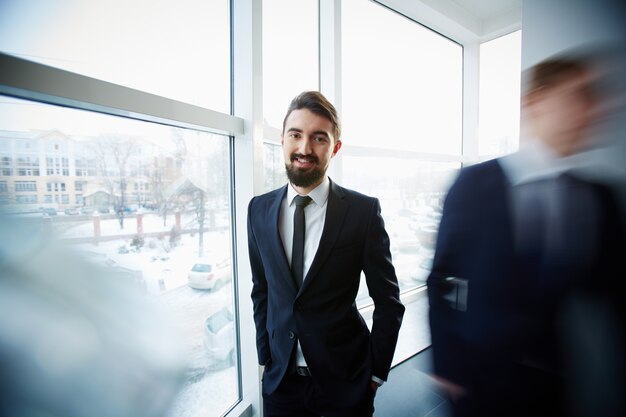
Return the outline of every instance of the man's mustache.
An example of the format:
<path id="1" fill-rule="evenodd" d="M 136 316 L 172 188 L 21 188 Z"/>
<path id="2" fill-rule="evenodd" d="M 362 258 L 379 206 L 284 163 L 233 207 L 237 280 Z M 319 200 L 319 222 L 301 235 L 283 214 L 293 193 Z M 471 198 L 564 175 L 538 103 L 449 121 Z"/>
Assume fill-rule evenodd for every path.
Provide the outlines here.
<path id="1" fill-rule="evenodd" d="M 298 153 L 292 153 L 290 157 L 290 161 L 293 162 L 297 159 L 300 159 L 315 163 L 317 164 L 319 161 L 318 157 L 312 154 L 310 155 L 305 155 Z"/>

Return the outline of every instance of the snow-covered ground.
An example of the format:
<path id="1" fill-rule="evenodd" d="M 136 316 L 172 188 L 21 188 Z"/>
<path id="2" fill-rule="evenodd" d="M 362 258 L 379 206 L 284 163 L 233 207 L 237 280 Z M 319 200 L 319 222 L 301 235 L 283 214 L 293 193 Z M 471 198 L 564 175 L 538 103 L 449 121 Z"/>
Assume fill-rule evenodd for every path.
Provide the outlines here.
<path id="1" fill-rule="evenodd" d="M 124 229 L 121 228 L 118 219 L 113 216 L 101 216 L 97 220 L 92 217 L 73 219 L 54 218 L 50 220 L 55 233 L 60 239 L 69 241 L 77 239 L 90 240 L 94 238 L 94 223 L 99 222 L 100 235 L 109 239 L 96 242 L 76 244 L 75 247 L 91 259 L 110 265 L 115 264 L 133 271 L 140 271 L 150 293 L 155 294 L 186 284 L 187 274 L 197 259 L 202 258 L 218 262 L 231 257 L 230 248 L 231 243 L 228 220 L 222 212 L 215 216 L 211 222 L 208 214 L 205 225 L 212 227 L 214 231 L 205 231 L 203 235 L 203 251 L 199 250 L 199 233 L 183 232 L 187 230 L 197 230 L 197 220 L 194 212 L 181 213 L 180 225 L 183 230 L 175 244 L 170 241 L 170 233 L 176 223 L 174 214 L 168 215 L 165 225 L 162 217 L 156 213 L 144 213 L 141 220 L 144 235 L 144 243 L 142 247 L 133 246 L 133 240 L 138 233 L 138 219 L 136 214 L 124 218 Z M 158 232 L 161 236 L 149 236 Z"/>
<path id="2" fill-rule="evenodd" d="M 238 397 L 237 371 L 235 366 L 210 357 L 204 343 L 205 319 L 223 307 L 233 305 L 232 283 L 214 291 L 196 290 L 187 286 L 187 273 L 199 258 L 211 260 L 215 262 L 230 258 L 231 238 L 227 227 L 219 231 L 204 232 L 204 250 L 200 254 L 198 233 L 182 233 L 175 244 L 170 243 L 169 234 L 157 237 L 146 236 L 142 248 L 136 248 L 130 244 L 136 232 L 136 218 L 125 218 L 124 230 L 120 229 L 118 220 L 114 218 L 100 218 L 102 236 L 124 236 L 117 239 L 72 245 L 76 250 L 90 259 L 113 268 L 121 268 L 141 274 L 146 286 L 146 297 L 150 297 L 163 308 L 176 325 L 186 355 L 187 369 L 182 389 L 171 407 L 168 417 L 210 417 L 222 415 L 224 411 L 234 404 Z M 93 237 L 93 218 L 84 221 L 54 222 L 55 231 L 60 238 Z M 143 216 L 143 233 L 169 232 L 175 222 L 173 214 L 164 227 L 162 217 L 148 213 Z M 194 214 L 181 216 L 183 230 L 195 221 Z M 222 220 L 220 225 L 229 226 Z"/>

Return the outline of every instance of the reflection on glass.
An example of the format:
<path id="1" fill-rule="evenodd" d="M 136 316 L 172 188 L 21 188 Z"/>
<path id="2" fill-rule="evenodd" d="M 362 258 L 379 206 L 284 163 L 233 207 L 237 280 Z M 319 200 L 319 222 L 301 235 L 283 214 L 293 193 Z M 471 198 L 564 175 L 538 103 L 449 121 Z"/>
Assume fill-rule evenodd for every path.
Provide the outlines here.
<path id="1" fill-rule="evenodd" d="M 358 0 L 342 0 L 342 108 L 344 135 L 347 143 L 363 146 L 455 155 L 461 154 L 462 120 L 462 47 L 414 22 L 373 2 Z"/>
<path id="2" fill-rule="evenodd" d="M 266 124 L 276 128 L 281 128 L 287 108 L 292 99 L 304 90 L 319 90 L 318 76 L 319 72 L 318 47 L 318 0 L 264 0 L 262 4 L 263 8 L 263 100 L 264 120 Z"/>
<path id="3" fill-rule="evenodd" d="M 176 2 L 144 0 L 115 0 L 103 1 L 57 0 L 52 2 L 39 0 L 35 1 L 0 1 L 0 51 L 47 65 L 226 113 L 230 112 L 230 16 L 228 0 L 181 0 Z"/>
<path id="4" fill-rule="evenodd" d="M 10 99 L 2 97 L 0 101 L 0 209 L 4 218 L 18 218 L 33 226 L 44 225 L 60 242 L 69 244 L 87 260 L 106 267 L 143 293 L 145 298 L 159 305 L 175 323 L 185 350 L 186 368 L 184 387 L 172 406 L 171 416 L 222 415 L 239 397 L 233 305 L 230 206 L 229 138 L 191 130 L 181 129 Z"/>
<path id="5" fill-rule="evenodd" d="M 437 232 L 446 193 L 460 167 L 460 163 L 431 162 L 408 159 L 368 157 L 343 157 L 343 181 L 346 186 L 372 196 L 379 198 L 386 229 L 390 237 L 391 253 L 401 292 L 406 291 L 425 284 L 426 279 L 430 271 Z M 371 303 L 363 281 L 356 301 L 360 306 Z"/>
<path id="6" fill-rule="evenodd" d="M 265 191 L 269 192 L 286 184 L 288 181 L 286 173 L 282 148 L 279 144 L 265 143 L 264 146 L 264 151 Z"/>
<path id="7" fill-rule="evenodd" d="M 521 68 L 521 30 L 481 44 L 480 49 L 479 132 L 479 155 L 496 157 L 516 151 L 519 143 L 520 108 Z"/>

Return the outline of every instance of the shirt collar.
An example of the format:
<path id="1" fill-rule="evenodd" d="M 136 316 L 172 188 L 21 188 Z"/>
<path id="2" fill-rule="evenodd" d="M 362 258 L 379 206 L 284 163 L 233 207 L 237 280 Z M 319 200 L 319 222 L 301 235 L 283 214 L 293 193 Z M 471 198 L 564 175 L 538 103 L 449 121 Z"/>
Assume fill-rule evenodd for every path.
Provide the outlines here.
<path id="1" fill-rule="evenodd" d="M 330 181 L 327 175 L 322 182 L 315 188 L 311 191 L 310 191 L 308 195 L 316 205 L 320 207 L 324 207 L 328 199 L 329 194 L 330 190 Z M 294 202 L 294 198 L 299 194 L 293 187 L 290 182 L 288 186 L 287 199 L 290 207 Z"/>
<path id="2" fill-rule="evenodd" d="M 499 161 L 507 177 L 512 185 L 517 185 L 538 180 L 554 178 L 566 171 L 570 170 L 578 165 L 576 157 L 560 157 L 539 140 L 535 139 L 526 146 L 515 153 L 500 158 Z"/>

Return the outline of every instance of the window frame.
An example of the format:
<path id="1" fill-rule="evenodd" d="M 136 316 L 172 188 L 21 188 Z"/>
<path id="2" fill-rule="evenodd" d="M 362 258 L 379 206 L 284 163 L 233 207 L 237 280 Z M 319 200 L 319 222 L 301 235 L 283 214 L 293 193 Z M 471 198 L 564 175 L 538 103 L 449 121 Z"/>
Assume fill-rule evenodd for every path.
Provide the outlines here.
<path id="1" fill-rule="evenodd" d="M 242 339 L 244 334 L 253 328 L 240 332 L 240 294 L 238 286 L 238 264 L 247 262 L 247 256 L 241 256 L 239 263 L 236 248 L 245 230 L 238 229 L 237 224 L 242 218 L 236 207 L 235 198 L 242 198 L 235 194 L 235 141 L 246 142 L 245 118 L 234 115 L 237 108 L 232 101 L 235 94 L 234 79 L 234 57 L 236 48 L 241 52 L 242 46 L 235 46 L 235 41 L 244 44 L 234 34 L 235 23 L 244 22 L 257 5 L 231 0 L 229 4 L 230 78 L 231 110 L 229 114 L 150 93 L 35 62 L 19 57 L 0 52 L 0 95 L 41 103 L 121 117 L 179 128 L 189 129 L 226 136 L 229 143 L 228 161 L 230 174 L 231 237 L 233 272 L 233 305 L 235 313 L 237 356 L 237 401 L 228 409 L 223 411 L 225 415 L 241 415 L 250 411 L 252 406 L 258 409 L 260 403 L 256 395 L 250 395 L 255 391 L 243 383 L 242 347 L 253 345 L 254 336 Z M 258 391 L 260 379 L 255 377 L 251 384 Z M 15 196 L 23 199 L 32 197 L 27 194 Z M 248 166 L 252 165 L 240 160 L 239 165 Z M 18 153 L 27 153 L 29 149 L 20 149 Z M 88 176 L 88 162 L 84 168 Z M 246 98 L 239 103 L 251 101 Z M 250 352 L 245 352 L 245 356 L 250 356 Z M 253 197 L 251 192 L 246 198 Z M 245 70 L 251 75 L 252 71 Z"/>
<path id="2" fill-rule="evenodd" d="M 228 114 L 163 97 L 0 53 L 0 95 L 173 126 L 230 136 L 231 208 L 232 255 L 236 336 L 238 347 L 239 390 L 241 401 L 225 413 L 232 416 L 251 415 L 253 409 L 260 410 L 260 383 L 262 368 L 257 365 L 254 326 L 252 320 L 251 285 L 246 233 L 247 203 L 253 196 L 264 193 L 264 144 L 280 145 L 280 128 L 263 124 L 262 49 L 262 0 L 230 0 L 231 80 L 231 110 Z M 405 2 L 398 0 L 369 0 L 394 11 L 433 31 L 458 43 L 463 47 L 462 120 L 462 155 L 433 155 L 415 152 L 407 154 L 417 160 L 449 162 L 459 162 L 464 166 L 478 161 L 478 141 L 477 134 L 478 112 L 479 44 L 486 39 L 419 2 Z M 319 89 L 336 107 L 341 118 L 342 105 L 341 88 L 341 0 L 319 0 Z M 343 153 L 357 155 L 366 150 L 352 147 L 340 152 L 331 165 L 329 174 L 340 183 Z M 403 302 L 408 303 L 425 296 L 425 291 L 419 288 L 401 296 Z M 405 151 L 383 150 L 386 157 L 408 157 Z M 7 161 L 0 168 L 17 172 L 17 161 Z M 89 160 L 81 168 L 82 177 L 89 177 Z M 374 310 L 362 309 L 364 316 Z M 519 30 L 518 25 L 506 33 Z M 28 153 L 23 149 L 16 153 Z"/>

